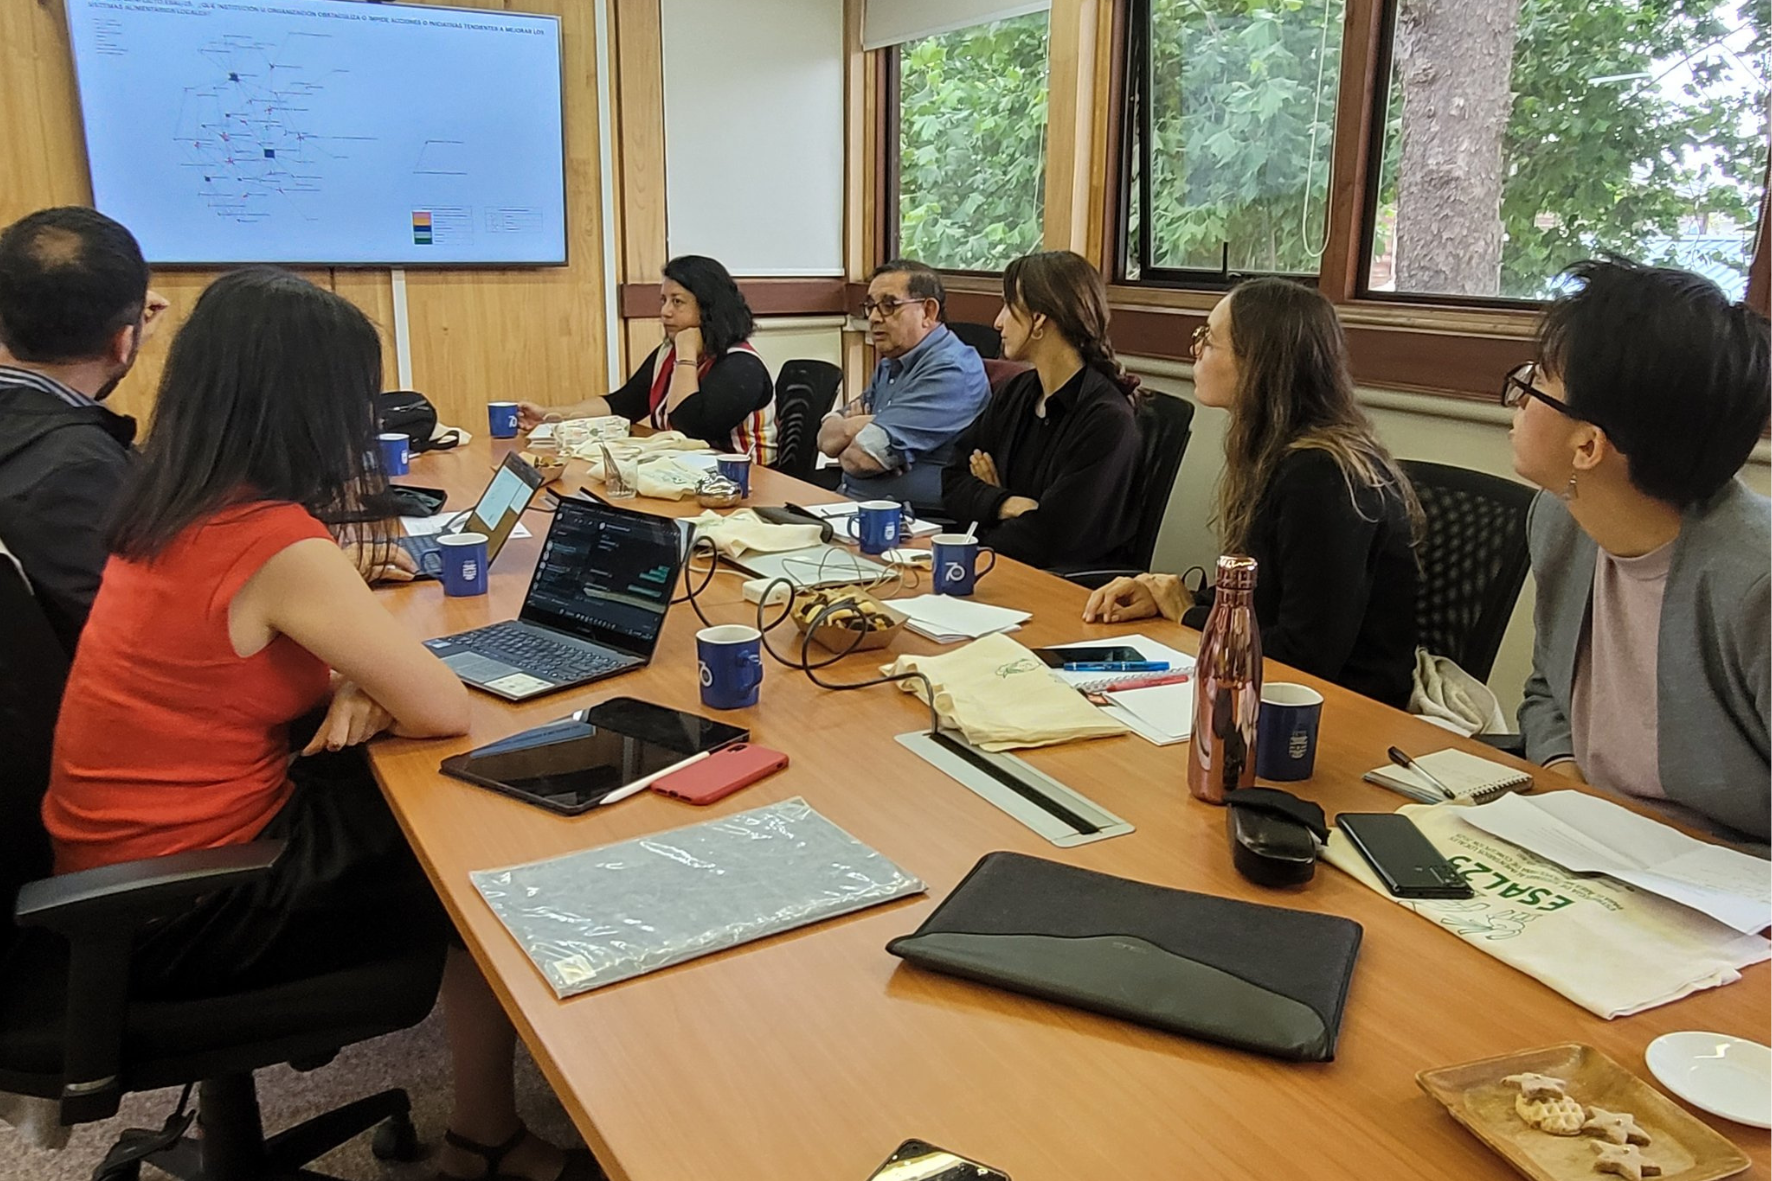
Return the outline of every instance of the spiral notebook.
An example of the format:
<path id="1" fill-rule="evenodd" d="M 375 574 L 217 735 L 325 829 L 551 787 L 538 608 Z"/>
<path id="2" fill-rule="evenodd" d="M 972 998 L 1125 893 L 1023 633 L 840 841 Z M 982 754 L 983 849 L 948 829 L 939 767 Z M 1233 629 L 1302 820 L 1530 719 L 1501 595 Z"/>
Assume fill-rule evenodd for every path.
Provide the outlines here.
<path id="1" fill-rule="evenodd" d="M 1533 777 L 1510 766 L 1479 757 L 1458 749 L 1449 748 L 1418 757 L 1415 761 L 1453 792 L 1453 803 L 1485 803 L 1509 792 L 1531 788 Z M 1418 802 L 1432 804 L 1447 802 L 1440 792 L 1423 778 L 1408 768 L 1387 764 L 1365 773 L 1364 780 L 1387 788 Z"/>

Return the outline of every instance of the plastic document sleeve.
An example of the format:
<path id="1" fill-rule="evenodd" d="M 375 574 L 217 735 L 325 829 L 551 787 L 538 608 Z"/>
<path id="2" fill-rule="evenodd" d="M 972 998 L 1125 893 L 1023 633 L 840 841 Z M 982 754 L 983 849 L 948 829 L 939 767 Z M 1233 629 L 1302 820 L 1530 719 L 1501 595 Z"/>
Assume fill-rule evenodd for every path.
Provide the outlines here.
<path id="1" fill-rule="evenodd" d="M 818 814 L 798 797 L 687 827 L 526 865 L 472 873 L 471 879 L 490 907 L 561 998 L 925 890 L 923 883 Z"/>
<path id="2" fill-rule="evenodd" d="M 1352 920 L 1149 885 L 1011 852 L 987 854 L 916 932 L 890 942 L 886 950 L 923 967 L 1136 1022 L 1145 1025 L 1287 1060 L 1331 1061 L 1363 928 Z"/>

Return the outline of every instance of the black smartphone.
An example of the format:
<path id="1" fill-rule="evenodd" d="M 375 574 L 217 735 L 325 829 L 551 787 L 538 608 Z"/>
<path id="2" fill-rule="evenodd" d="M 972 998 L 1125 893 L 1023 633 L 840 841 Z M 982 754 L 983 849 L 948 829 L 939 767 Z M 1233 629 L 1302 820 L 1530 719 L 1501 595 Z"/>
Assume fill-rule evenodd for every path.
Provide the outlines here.
<path id="1" fill-rule="evenodd" d="M 868 1181 L 1011 1181 L 1007 1174 L 916 1139 L 906 1140 L 870 1177 Z"/>
<path id="2" fill-rule="evenodd" d="M 1341 813 L 1335 824 L 1363 856 L 1395 897 L 1419 899 L 1459 899 L 1472 897 L 1472 889 L 1407 816 L 1394 813 Z"/>
<path id="3" fill-rule="evenodd" d="M 1050 668 L 1060 668 L 1067 663 L 1137 662 L 1145 659 L 1138 649 L 1129 645 L 1101 645 L 1058 648 L 1034 649 L 1034 654 Z"/>

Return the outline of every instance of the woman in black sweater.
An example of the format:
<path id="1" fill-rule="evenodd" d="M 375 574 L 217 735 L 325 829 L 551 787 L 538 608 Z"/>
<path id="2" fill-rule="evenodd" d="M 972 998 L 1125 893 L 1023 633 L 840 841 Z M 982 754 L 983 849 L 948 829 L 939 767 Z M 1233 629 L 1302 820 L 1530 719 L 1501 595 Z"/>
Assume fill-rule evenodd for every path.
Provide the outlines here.
<path id="1" fill-rule="evenodd" d="M 1248 554 L 1259 562 L 1254 600 L 1265 655 L 1393 706 L 1407 706 L 1417 637 L 1415 610 L 1419 572 L 1413 545 L 1421 510 L 1407 478 L 1377 438 L 1354 398 L 1343 331 L 1328 300 L 1314 290 L 1280 278 L 1241 283 L 1215 307 L 1195 338 L 1194 394 L 1201 404 L 1230 410 L 1225 466 L 1218 487 L 1217 520 L 1224 552 Z M 1091 594 L 1084 619 L 1116 622 L 1160 614 L 1199 628 L 1212 603 L 1212 588 L 1194 594 L 1173 574 L 1147 574 L 1117 580 Z"/>
<path id="2" fill-rule="evenodd" d="M 731 276 L 718 260 L 686 254 L 667 262 L 660 288 L 660 319 L 667 341 L 648 355 L 622 387 L 605 397 L 593 397 L 565 407 L 519 402 L 519 424 L 527 431 L 551 416 L 562 418 L 616 415 L 660 429 L 674 429 L 726 452 L 750 454 L 759 464 L 775 460 L 774 390 L 770 372 L 748 341 L 754 327 L 753 315 Z"/>
<path id="3" fill-rule="evenodd" d="M 1114 558 L 1130 542 L 1137 521 L 1129 498 L 1140 455 L 1132 401 L 1138 382 L 1120 368 L 1107 337 L 1108 313 L 1105 288 L 1096 269 L 1074 252 L 1058 251 L 1032 254 L 1011 262 L 1003 274 L 1004 307 L 996 321 L 1006 358 L 1031 363 L 1033 370 L 1010 379 L 957 441 L 954 460 L 941 474 L 946 514 L 960 522 L 977 522 L 982 540 L 997 552 L 1041 568 Z"/>

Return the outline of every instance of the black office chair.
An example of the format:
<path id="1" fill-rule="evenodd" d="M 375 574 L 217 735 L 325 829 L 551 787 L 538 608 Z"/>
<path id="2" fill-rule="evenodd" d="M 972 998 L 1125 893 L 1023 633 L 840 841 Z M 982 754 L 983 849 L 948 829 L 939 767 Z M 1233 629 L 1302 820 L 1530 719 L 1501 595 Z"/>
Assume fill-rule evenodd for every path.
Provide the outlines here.
<path id="1" fill-rule="evenodd" d="M 1129 565 L 1122 568 L 1101 568 L 1055 567 L 1051 571 L 1090 588 L 1101 587 L 1116 577 L 1133 575 L 1150 570 L 1157 541 L 1169 505 L 1177 475 L 1191 437 L 1191 421 L 1196 407 L 1190 400 L 1154 391 L 1146 391 L 1140 399 L 1136 415 L 1141 437 L 1141 458 L 1133 494 L 1139 506 L 1137 527 L 1127 555 Z"/>
<path id="2" fill-rule="evenodd" d="M 1535 494 L 1533 489 L 1504 478 L 1449 465 L 1410 460 L 1401 464 L 1414 486 L 1424 512 L 1425 530 L 1416 547 L 1422 573 L 1417 602 L 1418 643 L 1431 653 L 1449 658 L 1479 680 L 1487 681 L 1530 565 L 1526 519 Z"/>
<path id="3" fill-rule="evenodd" d="M 971 346 L 986 360 L 997 359 L 1002 356 L 1002 342 L 1001 335 L 993 326 L 969 322 L 951 322 L 948 326 L 963 342 Z"/>
<path id="4" fill-rule="evenodd" d="M 774 469 L 802 480 L 812 481 L 816 470 L 818 426 L 822 419 L 831 409 L 842 383 L 842 371 L 838 366 L 822 360 L 798 359 L 784 362 L 776 381 L 775 405 L 777 445 Z"/>
<path id="5" fill-rule="evenodd" d="M 411 1160 L 418 1150 L 406 1092 L 394 1089 L 370 1096 L 267 1138 L 263 1135 L 252 1071 L 286 1061 L 303 1070 L 323 1065 L 345 1046 L 423 1021 L 432 1007 L 443 968 L 441 949 L 252 991 L 189 1001 L 142 1001 L 129 995 L 130 945 L 143 923 L 184 910 L 200 895 L 251 881 L 267 872 L 283 847 L 276 840 L 161 857 L 47 878 L 50 845 L 37 812 L 47 785 L 50 745 L 66 672 L 61 650 L 16 566 L 0 556 L 0 848 L 0 1090 L 57 1101 L 66 1126 L 110 1118 L 124 1093 L 173 1086 L 197 1087 L 202 1138 L 184 1137 L 192 1117 L 183 1101 L 161 1130 L 127 1130 L 94 1173 L 95 1181 L 136 1181 L 143 1160 L 188 1181 L 323 1181 L 301 1166 L 377 1124 L 376 1155 Z M 367 899 L 364 921 L 374 922 L 374 899 Z"/>

